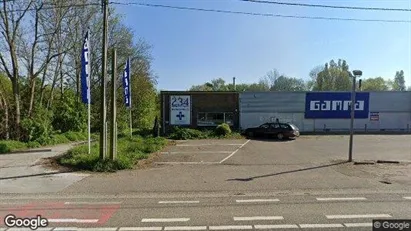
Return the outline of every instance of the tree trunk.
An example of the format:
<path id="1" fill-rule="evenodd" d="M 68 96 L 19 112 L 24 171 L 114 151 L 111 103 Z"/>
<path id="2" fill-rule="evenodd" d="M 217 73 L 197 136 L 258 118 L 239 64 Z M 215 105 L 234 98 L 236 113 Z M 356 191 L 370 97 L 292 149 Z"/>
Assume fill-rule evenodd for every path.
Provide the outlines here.
<path id="1" fill-rule="evenodd" d="M 7 101 L 3 94 L 0 91 L 0 106 L 3 106 L 4 108 L 4 117 L 5 135 L 5 139 L 8 140 L 9 140 L 10 136 L 9 125 L 9 117 L 8 106 Z"/>
<path id="2" fill-rule="evenodd" d="M 28 117 L 31 118 L 33 110 L 34 99 L 35 95 L 35 87 L 36 83 L 35 78 L 31 78 L 30 81 L 30 101 L 28 113 Z"/>
<path id="3" fill-rule="evenodd" d="M 15 120 L 15 139 L 16 137 L 19 141 L 20 137 L 21 139 L 20 134 L 21 117 L 20 106 L 20 96 L 19 87 L 18 78 L 13 78 L 13 92 L 15 104 L 15 111 L 16 115 Z"/>

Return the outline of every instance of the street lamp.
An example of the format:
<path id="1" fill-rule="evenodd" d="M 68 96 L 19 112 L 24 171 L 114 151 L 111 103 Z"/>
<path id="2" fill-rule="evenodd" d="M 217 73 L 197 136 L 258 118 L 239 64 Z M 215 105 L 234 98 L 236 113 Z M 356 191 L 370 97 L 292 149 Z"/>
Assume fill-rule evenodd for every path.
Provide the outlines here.
<path id="1" fill-rule="evenodd" d="M 354 127 L 355 109 L 355 98 L 356 84 L 356 80 L 357 76 L 359 79 L 362 75 L 362 71 L 360 70 L 354 70 L 352 76 L 350 72 L 350 75 L 353 79 L 352 83 L 353 81 L 351 96 L 351 112 L 350 131 L 349 150 L 349 155 L 348 162 L 352 162 L 352 157 L 353 143 Z"/>

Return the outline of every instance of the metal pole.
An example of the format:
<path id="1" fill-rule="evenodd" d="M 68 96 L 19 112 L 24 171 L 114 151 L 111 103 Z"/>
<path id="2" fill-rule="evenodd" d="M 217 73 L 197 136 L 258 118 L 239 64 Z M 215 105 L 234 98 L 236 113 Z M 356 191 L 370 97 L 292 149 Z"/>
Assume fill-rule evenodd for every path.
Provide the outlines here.
<path id="1" fill-rule="evenodd" d="M 351 96 L 351 116 L 350 127 L 350 131 L 349 150 L 349 155 L 348 162 L 352 162 L 352 156 L 353 144 L 354 126 L 355 108 L 355 94 L 356 82 L 356 78 L 357 77 L 353 76 L 353 82 Z"/>
<path id="2" fill-rule="evenodd" d="M 100 156 L 100 159 L 105 159 L 106 155 L 107 147 L 107 138 L 106 109 L 106 83 L 107 53 L 107 49 L 108 17 L 107 19 L 108 11 L 108 0 L 102 0 L 103 12 L 103 39 L 102 48 L 103 52 L 102 63 L 102 73 L 101 88 L 101 92 L 100 99 L 101 97 L 100 117 L 101 121 L 100 140 L 100 148 L 99 152 Z"/>
<path id="3" fill-rule="evenodd" d="M 165 109 L 165 95 L 164 93 L 160 93 L 162 96 L 162 126 L 163 134 L 164 136 L 166 132 L 165 123 L 166 118 L 165 117 L 166 114 Z"/>
<path id="4" fill-rule="evenodd" d="M 129 120 L 130 126 L 129 124 L 130 128 L 130 135 L 132 138 L 132 131 L 133 133 L 132 126 L 132 115 L 131 106 L 129 109 Z"/>
<path id="5" fill-rule="evenodd" d="M 110 157 L 111 161 L 116 159 L 116 145 L 117 147 L 116 140 L 116 135 L 117 137 L 116 128 L 117 123 L 116 118 L 116 79 L 117 75 L 116 58 L 116 49 L 113 49 L 112 60 L 112 86 L 111 97 L 112 101 L 111 116 L 111 129 L 110 133 L 111 138 L 110 142 L 111 142 Z"/>
<path id="6" fill-rule="evenodd" d="M 236 78 L 234 76 L 233 78 L 233 88 L 235 92 L 236 90 L 236 80 L 235 82 Z"/>

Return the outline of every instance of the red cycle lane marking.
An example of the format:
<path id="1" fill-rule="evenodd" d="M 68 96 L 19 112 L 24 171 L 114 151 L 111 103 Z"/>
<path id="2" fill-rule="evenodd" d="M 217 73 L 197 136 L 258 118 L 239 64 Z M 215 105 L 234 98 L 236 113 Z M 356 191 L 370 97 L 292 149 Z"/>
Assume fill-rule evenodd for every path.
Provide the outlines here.
<path id="1" fill-rule="evenodd" d="M 102 214 L 99 219 L 98 224 L 105 224 L 113 215 L 120 207 L 120 205 L 111 205 L 113 206 L 108 206 L 103 208 L 102 210 Z"/>

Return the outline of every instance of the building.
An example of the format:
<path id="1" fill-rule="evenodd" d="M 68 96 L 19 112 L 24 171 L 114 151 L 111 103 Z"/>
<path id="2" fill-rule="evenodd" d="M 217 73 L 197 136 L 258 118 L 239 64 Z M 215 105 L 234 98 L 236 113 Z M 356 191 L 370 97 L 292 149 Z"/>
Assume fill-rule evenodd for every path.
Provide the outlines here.
<path id="1" fill-rule="evenodd" d="M 289 122 L 294 124 L 303 132 L 346 132 L 350 129 L 351 92 L 225 92 L 215 92 L 161 91 L 162 101 L 162 123 L 164 133 L 172 126 L 183 126 L 192 128 L 207 127 L 214 127 L 221 123 L 226 122 L 234 128 L 243 130 L 250 127 L 258 126 L 266 122 L 275 122 L 277 118 L 281 122 Z M 390 131 L 411 133 L 411 91 L 386 91 L 384 92 L 357 92 L 356 97 L 354 130 L 364 132 L 379 132 Z"/>
<path id="2" fill-rule="evenodd" d="M 287 122 L 294 123 L 301 131 L 306 132 L 348 131 L 350 127 L 350 116 L 351 92 L 262 92 L 256 93 L 250 92 L 240 93 L 239 99 L 240 101 L 240 123 L 241 129 L 245 129 L 249 127 L 257 126 L 265 122 L 275 121 L 276 117 L 281 122 Z M 387 91 L 385 92 L 356 92 L 356 107 L 354 128 L 356 131 L 371 132 L 391 131 L 404 132 L 411 132 L 411 91 L 400 92 Z"/>
<path id="3" fill-rule="evenodd" d="M 167 133 L 172 126 L 179 126 L 193 128 L 212 128 L 224 122 L 228 124 L 234 129 L 239 127 L 239 94 L 235 92 L 206 92 L 184 91 L 161 91 L 161 110 L 162 132 Z"/>

